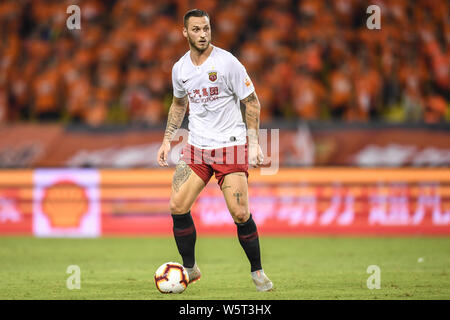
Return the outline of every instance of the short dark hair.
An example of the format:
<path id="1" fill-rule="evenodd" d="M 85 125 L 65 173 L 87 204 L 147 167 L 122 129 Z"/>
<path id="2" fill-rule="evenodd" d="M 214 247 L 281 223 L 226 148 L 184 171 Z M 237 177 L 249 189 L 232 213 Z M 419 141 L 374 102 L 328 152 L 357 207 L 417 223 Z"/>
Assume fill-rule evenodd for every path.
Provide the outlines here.
<path id="1" fill-rule="evenodd" d="M 184 25 L 187 29 L 187 23 L 190 17 L 202 17 L 206 16 L 209 20 L 209 16 L 207 12 L 203 10 L 197 9 L 192 9 L 188 11 L 187 11 L 183 18 Z"/>

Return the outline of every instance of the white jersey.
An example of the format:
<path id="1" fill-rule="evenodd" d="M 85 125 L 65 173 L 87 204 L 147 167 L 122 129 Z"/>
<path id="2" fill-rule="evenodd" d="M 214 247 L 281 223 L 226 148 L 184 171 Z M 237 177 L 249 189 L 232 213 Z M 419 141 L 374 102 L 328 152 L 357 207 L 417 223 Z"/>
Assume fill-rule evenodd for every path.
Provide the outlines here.
<path id="1" fill-rule="evenodd" d="M 240 109 L 240 101 L 254 92 L 254 87 L 243 65 L 231 53 L 214 46 L 210 55 L 202 65 L 196 67 L 191 60 L 189 51 L 174 64 L 172 72 L 173 93 L 175 97 L 181 98 L 187 95 L 189 100 L 189 132 L 188 143 L 202 149 L 212 149 L 236 145 L 246 144 L 246 129 Z"/>

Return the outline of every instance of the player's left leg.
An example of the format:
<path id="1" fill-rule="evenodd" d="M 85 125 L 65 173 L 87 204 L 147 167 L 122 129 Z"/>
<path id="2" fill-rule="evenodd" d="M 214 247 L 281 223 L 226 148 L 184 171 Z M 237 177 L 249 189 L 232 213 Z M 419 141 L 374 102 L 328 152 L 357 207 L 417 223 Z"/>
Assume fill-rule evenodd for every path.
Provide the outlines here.
<path id="1" fill-rule="evenodd" d="M 248 186 L 247 177 L 244 172 L 234 172 L 225 175 L 221 187 L 229 212 L 230 212 L 237 227 L 237 232 L 239 241 L 246 254 L 251 266 L 251 272 L 252 278 L 258 291 L 267 291 L 273 289 L 273 284 L 264 273 L 261 263 L 260 247 L 259 238 L 256 225 L 249 210 L 248 197 Z"/>

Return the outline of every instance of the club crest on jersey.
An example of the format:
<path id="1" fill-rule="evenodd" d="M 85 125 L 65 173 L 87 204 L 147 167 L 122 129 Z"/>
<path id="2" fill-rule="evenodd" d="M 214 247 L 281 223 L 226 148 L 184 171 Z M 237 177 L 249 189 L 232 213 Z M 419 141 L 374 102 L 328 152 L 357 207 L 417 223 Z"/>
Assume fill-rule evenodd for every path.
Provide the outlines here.
<path id="1" fill-rule="evenodd" d="M 215 82 L 217 79 L 217 72 L 215 71 L 210 71 L 209 73 L 208 71 L 209 79 L 211 82 Z"/>

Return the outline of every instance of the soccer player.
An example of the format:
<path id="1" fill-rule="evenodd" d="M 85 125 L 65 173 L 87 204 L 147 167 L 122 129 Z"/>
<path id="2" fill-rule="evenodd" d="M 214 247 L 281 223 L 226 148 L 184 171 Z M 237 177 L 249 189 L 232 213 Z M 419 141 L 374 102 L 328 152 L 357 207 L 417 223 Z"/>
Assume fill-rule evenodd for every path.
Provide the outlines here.
<path id="1" fill-rule="evenodd" d="M 261 265 L 260 248 L 257 227 L 249 211 L 248 196 L 248 166 L 257 167 L 263 163 L 263 155 L 258 141 L 260 106 L 254 87 L 243 65 L 230 53 L 211 44 L 211 29 L 209 16 L 204 10 L 192 9 L 185 14 L 183 33 L 188 42 L 190 50 L 174 64 L 172 71 L 173 100 L 169 111 L 167 125 L 162 144 L 158 152 L 157 159 L 160 166 L 168 166 L 167 159 L 172 139 L 181 125 L 188 105 L 189 105 L 189 131 L 188 142 L 182 152 L 173 177 L 170 209 L 173 220 L 173 233 L 177 247 L 189 276 L 189 281 L 194 282 L 202 276 L 195 259 L 196 230 L 190 211 L 195 200 L 214 174 L 223 193 L 229 211 L 237 227 L 238 239 L 250 263 L 252 279 L 258 291 L 267 291 L 273 289 L 273 284 L 265 274 Z M 240 109 L 240 101 L 246 106 L 245 116 L 247 129 L 243 121 Z"/>

